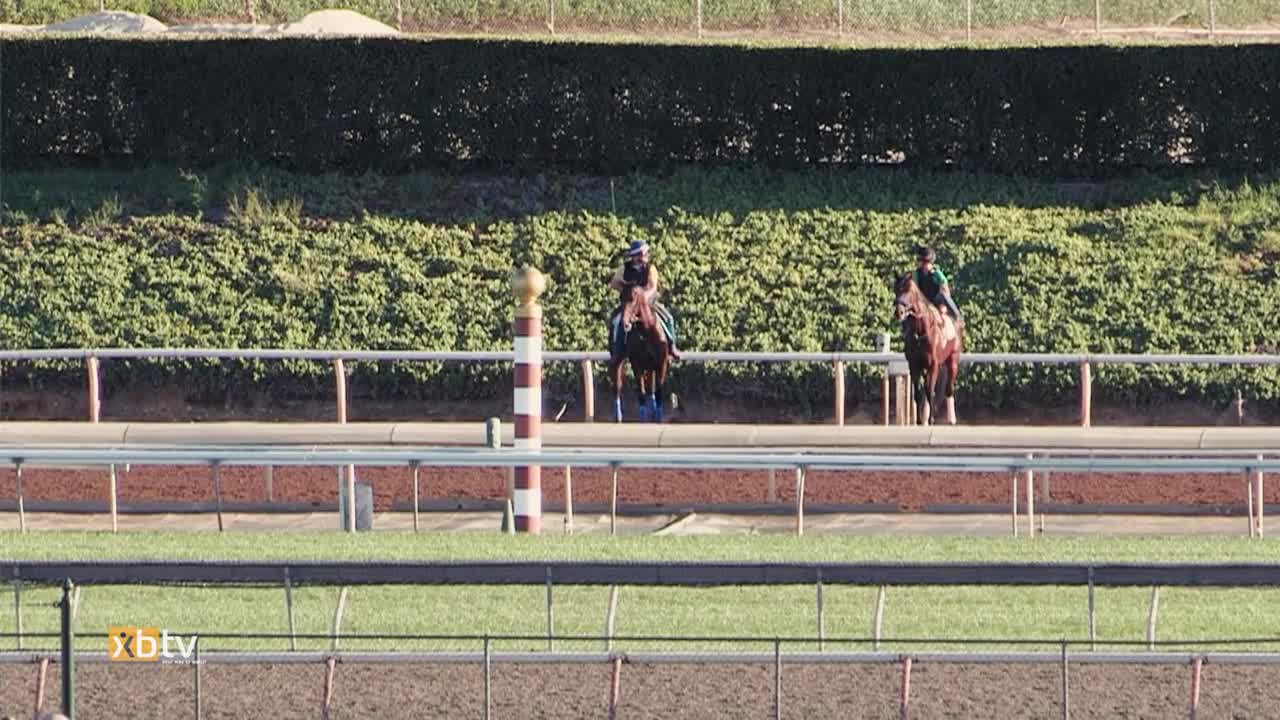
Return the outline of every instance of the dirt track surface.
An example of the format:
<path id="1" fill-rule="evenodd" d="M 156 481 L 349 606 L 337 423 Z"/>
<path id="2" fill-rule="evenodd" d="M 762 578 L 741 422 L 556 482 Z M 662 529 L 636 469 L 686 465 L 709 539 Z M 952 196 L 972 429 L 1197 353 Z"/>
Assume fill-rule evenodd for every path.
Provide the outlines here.
<path id="1" fill-rule="evenodd" d="M 623 665 L 618 718 L 771 718 L 774 710 L 774 669 L 767 665 Z M 1061 716 L 1062 678 L 1058 665 L 970 665 L 915 663 L 910 680 L 910 706 L 912 718 L 1044 718 Z M 483 671 L 480 665 L 377 665 L 339 664 L 336 669 L 331 718 L 483 718 Z M 256 717 L 319 718 L 326 670 L 323 664 L 306 665 L 205 665 L 201 670 L 203 717 L 213 719 Z M 1191 697 L 1189 665 L 1071 665 L 1069 672 L 1069 710 L 1074 719 L 1186 717 Z M 497 718 L 596 718 L 606 716 L 611 671 L 607 665 L 494 665 L 492 671 L 493 714 Z M 782 703 L 785 718 L 848 717 L 899 718 L 900 665 L 784 665 Z M 78 716 L 91 719 L 126 715 L 138 718 L 193 717 L 194 678 L 191 666 L 119 665 L 81 665 L 78 674 Z M 1207 665 L 1203 669 L 1199 718 L 1280 718 L 1280 667 Z M 37 669 L 34 665 L 0 665 L 0 717 L 27 718 L 32 711 Z M 56 666 L 51 665 L 45 691 L 47 708 L 57 704 L 60 681 Z"/>
<path id="2" fill-rule="evenodd" d="M 904 472 L 854 472 L 814 471 L 806 479 L 807 504 L 886 504 L 915 512 L 932 505 L 1008 505 L 1011 493 L 1011 477 L 1004 474 Z M 1243 506 L 1246 499 L 1244 477 L 1229 475 L 1052 474 L 1049 497 L 1054 503 L 1083 505 L 1116 504 Z M 628 469 L 621 472 L 619 502 L 664 504 L 763 503 L 767 500 L 768 474 L 761 471 L 721 471 Z M 138 466 L 118 474 L 119 495 L 122 503 L 160 501 L 213 501 L 215 492 L 210 470 L 197 467 Z M 42 500 L 107 502 L 109 484 L 106 470 L 59 470 L 28 468 L 22 472 L 26 502 Z M 500 468 L 424 468 L 419 476 L 422 501 L 453 499 L 500 499 L 505 497 L 505 471 Z M 279 467 L 272 470 L 272 500 L 329 506 L 336 502 L 337 468 Z M 381 511 L 412 504 L 411 473 L 405 468 L 357 468 L 357 477 L 373 483 L 376 508 Z M 265 468 L 229 467 L 221 471 L 224 502 L 264 502 L 268 500 Z M 609 471 L 600 469 L 578 469 L 572 474 L 574 503 L 608 503 L 610 488 Z M 544 503 L 558 503 L 564 500 L 564 469 L 543 468 Z M 794 498 L 794 475 L 779 471 L 776 476 L 777 501 L 786 502 Z M 0 500 L 15 498 L 14 469 L 0 469 Z M 1265 486 L 1267 503 L 1280 503 L 1280 483 L 1272 482 Z M 1037 502 L 1045 502 L 1042 480 L 1037 481 Z"/>

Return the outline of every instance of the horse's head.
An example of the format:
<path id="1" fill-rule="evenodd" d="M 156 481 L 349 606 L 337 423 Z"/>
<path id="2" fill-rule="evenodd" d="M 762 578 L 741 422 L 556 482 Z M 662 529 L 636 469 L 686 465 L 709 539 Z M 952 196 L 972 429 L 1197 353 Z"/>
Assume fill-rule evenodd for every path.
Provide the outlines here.
<path id="1" fill-rule="evenodd" d="M 621 302 L 622 306 L 621 321 L 624 332 L 629 332 L 633 325 L 638 322 L 642 327 L 650 327 L 654 325 L 652 310 L 646 301 L 643 288 L 637 285 L 629 284 L 623 287 L 621 294 Z"/>
<path id="2" fill-rule="evenodd" d="M 904 321 L 909 316 L 917 313 L 921 296 L 920 292 L 914 278 L 914 273 L 908 272 L 899 278 L 895 285 L 895 317 L 900 322 Z"/>

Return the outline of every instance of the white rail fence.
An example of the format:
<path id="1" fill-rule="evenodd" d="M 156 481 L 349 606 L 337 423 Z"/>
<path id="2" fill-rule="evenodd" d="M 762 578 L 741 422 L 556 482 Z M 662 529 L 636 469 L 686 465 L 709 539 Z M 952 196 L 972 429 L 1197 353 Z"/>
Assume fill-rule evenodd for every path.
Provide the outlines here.
<path id="1" fill-rule="evenodd" d="M 1249 536 L 1262 538 L 1264 533 L 1264 473 L 1280 471 L 1280 458 L 1254 457 L 1053 457 L 1029 455 L 984 456 L 939 454 L 919 455 L 799 453 L 578 450 L 409 449 L 365 448 L 361 449 L 257 447 L 76 448 L 14 445 L 0 448 L 0 458 L 14 466 L 20 531 L 26 528 L 21 467 L 28 465 L 110 466 L 110 505 L 113 531 L 118 531 L 116 465 L 191 465 L 208 466 L 220 532 L 223 528 L 221 467 L 234 466 L 404 467 L 412 476 L 415 532 L 419 527 L 419 468 L 424 467 L 493 467 L 542 466 L 611 468 L 612 474 L 610 497 L 610 534 L 617 532 L 620 471 L 624 468 L 704 468 L 795 472 L 795 533 L 803 536 L 806 476 L 812 470 L 942 471 L 972 473 L 1007 473 L 1011 479 L 1010 527 L 1014 537 L 1019 536 L 1019 485 L 1024 485 L 1026 535 L 1033 538 L 1037 533 L 1035 507 L 1037 472 L 1117 472 L 1143 474 L 1197 473 L 1232 474 L 1243 476 L 1247 497 Z M 356 530 L 354 502 L 346 502 L 347 528 Z M 354 473 L 346 474 L 346 497 L 355 498 Z M 566 517 L 572 518 L 572 489 L 565 485 Z"/>
<path id="2" fill-rule="evenodd" d="M 304 360 L 331 364 L 334 372 L 339 422 L 346 422 L 348 402 L 345 362 L 514 362 L 513 351 L 394 351 L 176 348 L 146 349 L 92 349 L 0 350 L 0 363 L 60 360 L 80 360 L 84 362 L 88 400 L 88 421 L 99 422 L 102 409 L 101 360 L 217 359 L 226 360 Z M 887 337 L 882 335 L 878 352 L 683 352 L 684 362 L 703 363 L 816 363 L 831 364 L 834 384 L 834 423 L 845 425 L 845 380 L 847 363 L 861 363 L 883 366 L 881 401 L 881 423 L 890 425 L 891 397 L 895 398 L 897 424 L 909 424 L 912 402 L 904 376 L 906 370 L 902 354 L 888 351 Z M 1088 428 L 1092 422 L 1092 369 L 1093 365 L 1198 365 L 1225 366 L 1280 366 L 1280 355 L 1248 354 L 1103 354 L 1081 353 L 968 353 L 961 359 L 964 364 L 1024 364 L 1077 366 L 1080 379 L 1079 424 Z M 608 353 L 584 351 L 545 351 L 543 362 L 577 362 L 581 371 L 584 420 L 593 421 L 595 414 L 595 387 L 593 363 L 608 362 Z"/>

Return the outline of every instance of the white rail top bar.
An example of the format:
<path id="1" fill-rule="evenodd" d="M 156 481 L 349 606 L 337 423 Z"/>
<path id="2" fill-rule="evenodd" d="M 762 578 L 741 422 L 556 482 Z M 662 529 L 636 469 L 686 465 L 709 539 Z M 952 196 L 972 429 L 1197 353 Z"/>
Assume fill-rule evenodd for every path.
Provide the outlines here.
<path id="1" fill-rule="evenodd" d="M 204 447 L 157 450 L 139 448 L 85 449 L 11 446 L 0 448 L 0 459 L 9 463 L 96 465 L 126 464 L 203 465 L 408 466 L 415 463 L 426 466 L 468 466 L 491 467 L 540 465 L 553 466 L 741 469 L 798 468 L 842 470 L 1000 472 L 1031 470 L 1124 472 L 1129 473 L 1241 473 L 1247 471 L 1280 472 L 1280 458 L 1267 459 L 1221 458 L 1099 458 L 1079 457 L 1031 458 L 1012 456 L 977 457 L 948 455 L 788 454 L 678 452 L 619 453 L 594 450 L 560 450 L 539 452 L 469 449 L 435 450 L 364 449 L 357 450 L 286 448 L 259 450 L 232 449 L 214 450 Z"/>
<path id="2" fill-rule="evenodd" d="M 99 349 L 79 348 L 75 349 L 38 349 L 0 350 L 0 361 L 68 360 L 95 357 L 102 359 L 189 359 L 298 360 L 331 361 L 337 359 L 366 361 L 514 362 L 513 351 L 413 351 L 161 348 L 151 349 L 105 348 Z M 1280 355 L 1250 354 L 1106 354 L 1084 353 L 967 353 L 962 358 L 962 362 L 976 364 L 1078 364 L 1086 362 L 1094 364 L 1248 365 L 1269 366 L 1280 365 Z M 852 362 L 882 364 L 903 360 L 902 353 L 858 352 L 700 352 L 688 351 L 681 355 L 688 362 Z M 588 360 L 602 362 L 609 360 L 608 353 L 589 351 L 544 351 L 543 356 L 545 362 Z"/>

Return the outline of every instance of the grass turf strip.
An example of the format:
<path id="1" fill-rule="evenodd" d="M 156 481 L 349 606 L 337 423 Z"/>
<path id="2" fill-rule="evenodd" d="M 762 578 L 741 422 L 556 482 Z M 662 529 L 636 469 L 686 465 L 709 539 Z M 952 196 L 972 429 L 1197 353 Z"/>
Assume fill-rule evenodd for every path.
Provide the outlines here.
<path id="1" fill-rule="evenodd" d="M 3 558 L 64 560 L 185 559 L 270 560 L 528 560 L 913 561 L 1056 561 L 1269 562 L 1276 557 L 1275 542 L 1232 538 L 1040 538 L 1033 542 L 1000 539 L 719 537 L 642 538 L 461 536 L 384 533 L 351 537 L 334 533 L 287 535 L 256 533 L 107 534 L 58 532 L 0 535 Z M 1052 649 L 1058 639 L 1079 640 L 1089 637 L 1086 588 L 891 587 L 887 590 L 883 626 L 884 638 L 1046 640 L 1042 645 L 887 643 L 881 649 Z M 106 629 L 113 625 L 153 626 L 184 634 L 203 633 L 202 649 L 288 649 L 288 639 L 215 638 L 211 634 L 287 634 L 284 590 L 127 586 L 84 587 L 76 626 L 84 649 L 106 648 Z M 621 587 L 615 631 L 618 636 L 818 637 L 816 590 L 813 586 L 694 589 Z M 462 635 L 478 634 L 546 636 L 545 588 L 363 586 L 350 589 L 341 634 Z M 1280 590 L 1163 588 L 1160 601 L 1156 639 L 1185 641 L 1280 636 Z M 1101 641 L 1144 642 L 1151 591 L 1144 587 L 1096 590 L 1097 634 Z M 823 594 L 826 638 L 869 638 L 877 589 L 826 585 Z M 555 635 L 602 636 L 609 592 L 605 587 L 554 587 Z M 323 636 L 330 631 L 339 589 L 308 587 L 294 590 L 296 633 Z M 57 631 L 56 588 L 26 587 L 22 595 L 25 634 Z M 480 640 L 344 640 L 342 650 L 477 650 Z M 769 650 L 772 643 L 622 641 L 614 646 L 622 650 Z M 546 640 L 495 641 L 496 650 L 544 650 Z M 556 650 L 600 650 L 602 642 L 556 641 Z M 15 613 L 0 613 L 0 635 L 15 632 Z M 23 647 L 56 647 L 56 638 L 26 638 Z M 299 649 L 327 649 L 329 641 L 303 638 Z M 1256 644 L 1212 646 L 1234 651 L 1277 648 Z M 827 649 L 866 650 L 871 645 L 827 643 Z M 784 644 L 787 650 L 816 650 L 816 642 Z M 4 605 L 13 609 L 11 584 L 6 587 Z M 12 636 L 0 640 L 0 647 L 15 648 Z M 1102 648 L 1135 651 L 1139 646 Z"/>

